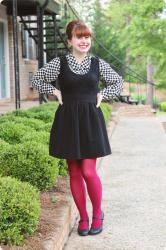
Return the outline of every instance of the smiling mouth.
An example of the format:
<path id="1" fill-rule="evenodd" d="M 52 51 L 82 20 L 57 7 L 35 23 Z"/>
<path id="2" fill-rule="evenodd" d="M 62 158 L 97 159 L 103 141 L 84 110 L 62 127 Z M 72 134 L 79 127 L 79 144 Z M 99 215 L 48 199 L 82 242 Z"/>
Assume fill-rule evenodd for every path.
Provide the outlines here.
<path id="1" fill-rule="evenodd" d="M 87 48 L 89 46 L 87 45 L 81 45 L 78 47 L 83 48 Z"/>

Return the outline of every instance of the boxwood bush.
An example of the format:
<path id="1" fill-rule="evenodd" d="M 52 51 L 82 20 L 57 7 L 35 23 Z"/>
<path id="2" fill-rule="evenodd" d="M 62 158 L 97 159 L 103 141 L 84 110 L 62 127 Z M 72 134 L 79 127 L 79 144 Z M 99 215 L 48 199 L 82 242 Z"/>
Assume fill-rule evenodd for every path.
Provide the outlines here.
<path id="1" fill-rule="evenodd" d="M 24 135 L 20 140 L 20 142 L 25 143 L 23 142 L 30 141 L 34 141 L 38 143 L 42 143 L 47 145 L 49 144 L 49 140 L 50 134 L 48 132 L 42 131 L 30 131 Z"/>
<path id="2" fill-rule="evenodd" d="M 63 176 L 67 176 L 69 174 L 68 170 L 68 166 L 66 160 L 64 159 L 60 159 L 58 163 L 59 173 L 59 175 Z"/>
<path id="3" fill-rule="evenodd" d="M 8 177 L 0 177 L 0 193 L 1 197 L 0 202 L 0 243 L 12 245 L 12 244 L 17 245 L 22 245 L 25 235 L 30 235 L 35 232 L 37 228 L 40 214 L 40 207 L 39 194 L 38 190 L 28 183 L 24 182 L 24 183 L 14 178 Z"/>
<path id="4" fill-rule="evenodd" d="M 46 123 L 53 121 L 54 117 L 54 112 L 48 110 L 46 111 L 41 111 L 36 113 L 32 113 L 32 117 L 38 119 L 39 119 L 45 122 Z"/>
<path id="5" fill-rule="evenodd" d="M 38 112 L 34 112 L 29 110 L 25 111 L 26 110 L 15 110 L 17 111 L 13 111 L 12 114 L 16 116 L 31 118 L 33 118 L 41 120 L 45 122 L 45 123 L 53 121 L 54 116 L 54 112 L 49 110 L 42 110 Z M 11 113 L 7 113 L 7 115 L 11 116 Z"/>
<path id="6" fill-rule="evenodd" d="M 36 130 L 41 130 L 41 128 L 46 124 L 42 121 L 38 119 L 30 118 L 32 119 L 25 117 L 21 117 L 13 115 L 7 116 L 4 115 L 3 117 L 0 117 L 0 124 L 1 124 L 5 122 L 13 122 L 18 124 L 22 124 L 26 126 L 28 126 Z"/>
<path id="7" fill-rule="evenodd" d="M 21 109 L 10 112 L 7 112 L 5 116 L 9 116 L 13 115 L 19 117 L 17 116 L 22 117 L 33 118 L 41 120 L 46 123 L 48 122 L 52 122 L 55 114 L 56 109 L 58 105 L 54 104 L 55 105 L 46 104 L 42 104 L 41 107 L 34 107 L 30 109 L 26 110 Z"/>
<path id="8" fill-rule="evenodd" d="M 29 131 L 29 127 L 22 124 L 17 124 L 14 122 L 5 122 L 1 124 L 0 125 L 0 138 L 11 144 L 13 144 L 20 143 L 21 139 L 26 132 Z"/>
<path id="9" fill-rule="evenodd" d="M 11 146 L 9 150 L 4 150 L 0 155 L 0 175 L 5 176 L 11 176 L 16 178 L 22 181 L 27 181 L 41 190 L 45 190 L 51 188 L 55 183 L 59 172 L 58 163 L 58 159 L 53 157 L 49 156 L 48 151 L 48 147 L 43 144 L 36 142 L 32 141 L 28 141 L 21 144 L 18 144 L 14 146 Z"/>
<path id="10" fill-rule="evenodd" d="M 16 110 L 11 112 L 8 112 L 4 115 L 7 116 L 13 116 L 14 115 L 15 116 L 26 117 L 30 118 L 31 117 L 31 113 L 27 110 L 19 109 Z"/>
<path id="11" fill-rule="evenodd" d="M 33 107 L 29 109 L 28 110 L 32 112 L 36 112 L 34 113 L 38 112 L 43 111 L 49 111 L 47 110 L 51 111 L 55 111 L 57 108 L 59 104 L 59 102 L 55 101 L 55 102 L 53 101 L 51 102 L 45 103 L 35 107 Z"/>
<path id="12" fill-rule="evenodd" d="M 52 125 L 52 122 L 47 122 L 49 123 L 46 123 L 40 127 L 40 130 L 47 132 L 49 132 L 50 133 Z"/>
<path id="13" fill-rule="evenodd" d="M 0 140 L 0 153 L 8 149 L 9 149 L 10 144 L 1 139 Z"/>

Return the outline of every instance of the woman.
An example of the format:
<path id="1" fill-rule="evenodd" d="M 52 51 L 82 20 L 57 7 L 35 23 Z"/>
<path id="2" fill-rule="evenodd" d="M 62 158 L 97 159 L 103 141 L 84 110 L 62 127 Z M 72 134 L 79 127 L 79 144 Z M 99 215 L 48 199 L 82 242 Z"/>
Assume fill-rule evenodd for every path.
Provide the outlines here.
<path id="1" fill-rule="evenodd" d="M 33 86 L 41 93 L 46 93 L 55 95 L 60 103 L 56 111 L 50 134 L 49 154 L 54 157 L 66 159 L 68 167 L 70 179 L 70 186 L 72 195 L 79 212 L 80 216 L 79 224 L 77 230 L 78 234 L 82 236 L 88 235 L 94 235 L 100 233 L 103 228 L 104 213 L 101 208 L 102 192 L 102 184 L 96 170 L 96 163 L 97 157 L 101 157 L 112 153 L 107 134 L 106 127 L 102 111 L 100 105 L 102 99 L 108 99 L 111 97 L 117 96 L 121 93 L 123 86 L 123 79 L 111 68 L 109 64 L 102 59 L 98 57 L 91 56 L 89 52 L 91 45 L 91 39 L 92 33 L 85 23 L 79 20 L 69 22 L 66 28 L 66 33 L 68 42 L 72 49 L 67 55 L 56 57 L 35 73 L 32 80 Z M 89 218 L 86 206 L 86 186 L 92 204 L 93 210 L 92 223 L 89 231 Z M 101 78 L 106 84 L 106 87 L 99 91 L 98 85 Z M 56 80 L 57 78 L 59 82 L 60 90 L 49 83 Z"/>

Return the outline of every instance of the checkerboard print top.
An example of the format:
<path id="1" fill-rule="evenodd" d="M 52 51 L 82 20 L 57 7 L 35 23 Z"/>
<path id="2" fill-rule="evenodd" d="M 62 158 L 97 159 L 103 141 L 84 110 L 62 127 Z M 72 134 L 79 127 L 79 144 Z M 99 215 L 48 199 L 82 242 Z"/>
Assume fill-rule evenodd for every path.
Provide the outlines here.
<path id="1" fill-rule="evenodd" d="M 39 93 L 53 94 L 53 90 L 57 89 L 52 85 L 51 86 L 51 82 L 56 80 L 57 79 L 60 72 L 60 57 L 56 57 L 47 63 L 34 74 L 32 78 L 32 86 L 36 88 L 37 89 Z M 119 96 L 121 92 L 123 89 L 123 82 L 122 77 L 117 74 L 105 60 L 104 60 L 100 58 L 99 59 L 100 80 L 104 83 L 105 87 L 101 90 L 99 92 L 103 95 L 103 99 L 108 100 L 112 99 L 111 98 Z M 91 55 L 89 54 L 86 55 L 81 63 L 78 63 L 76 59 L 70 51 L 66 56 L 70 68 L 74 73 L 83 75 L 83 74 L 87 73 L 90 68 L 91 60 Z"/>

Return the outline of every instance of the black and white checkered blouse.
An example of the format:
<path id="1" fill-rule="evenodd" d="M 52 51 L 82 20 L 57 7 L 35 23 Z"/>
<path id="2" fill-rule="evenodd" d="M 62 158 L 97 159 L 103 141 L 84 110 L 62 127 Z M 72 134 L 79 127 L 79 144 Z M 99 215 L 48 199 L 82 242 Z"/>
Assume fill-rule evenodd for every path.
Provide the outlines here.
<path id="1" fill-rule="evenodd" d="M 53 90 L 57 89 L 52 85 L 51 86 L 51 82 L 56 80 L 57 79 L 60 72 L 60 59 L 59 57 L 55 57 L 54 59 L 47 63 L 34 74 L 32 80 L 32 86 L 36 88 L 40 94 L 41 93 L 53 94 Z M 122 77 L 117 74 L 111 67 L 107 62 L 100 58 L 99 59 L 100 79 L 105 85 L 105 87 L 99 92 L 103 95 L 103 99 L 109 100 L 113 97 L 119 96 L 123 88 L 123 82 Z M 66 54 L 67 59 L 70 69 L 75 73 L 79 74 L 83 74 L 87 73 L 90 68 L 91 59 L 91 55 L 89 54 L 86 55 L 81 63 L 78 63 L 76 59 L 72 53 L 68 51 L 68 54 Z"/>

